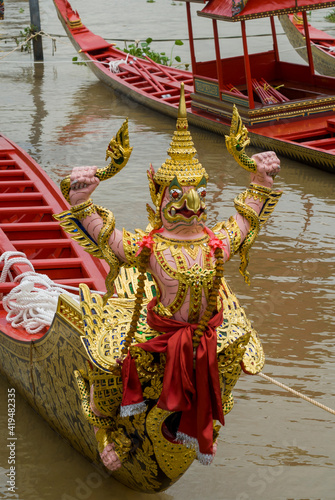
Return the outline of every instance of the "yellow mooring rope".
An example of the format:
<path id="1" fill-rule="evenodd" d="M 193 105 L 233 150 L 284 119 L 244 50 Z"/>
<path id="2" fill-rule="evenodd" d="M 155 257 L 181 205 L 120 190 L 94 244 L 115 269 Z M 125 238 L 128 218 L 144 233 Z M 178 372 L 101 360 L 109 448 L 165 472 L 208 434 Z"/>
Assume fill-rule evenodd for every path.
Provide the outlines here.
<path id="1" fill-rule="evenodd" d="M 324 410 L 335 415 L 335 410 L 332 409 L 324 405 L 313 399 L 308 397 L 301 393 L 283 384 L 275 379 L 268 376 L 262 373 L 257 374 L 266 380 L 273 383 L 278 386 L 299 397 L 309 402 L 314 405 L 319 407 Z"/>

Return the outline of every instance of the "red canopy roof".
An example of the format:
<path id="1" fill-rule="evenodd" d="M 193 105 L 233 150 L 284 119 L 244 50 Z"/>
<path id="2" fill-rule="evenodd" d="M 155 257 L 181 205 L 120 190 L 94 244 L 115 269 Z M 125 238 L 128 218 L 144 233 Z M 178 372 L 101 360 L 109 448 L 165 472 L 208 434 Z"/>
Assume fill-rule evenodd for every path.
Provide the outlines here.
<path id="1" fill-rule="evenodd" d="M 317 0 L 231 0 L 209 0 L 206 6 L 197 14 L 201 16 L 230 21 L 241 21 L 241 20 L 257 18 L 302 11 L 307 10 L 311 10 L 335 6 L 335 1 Z"/>

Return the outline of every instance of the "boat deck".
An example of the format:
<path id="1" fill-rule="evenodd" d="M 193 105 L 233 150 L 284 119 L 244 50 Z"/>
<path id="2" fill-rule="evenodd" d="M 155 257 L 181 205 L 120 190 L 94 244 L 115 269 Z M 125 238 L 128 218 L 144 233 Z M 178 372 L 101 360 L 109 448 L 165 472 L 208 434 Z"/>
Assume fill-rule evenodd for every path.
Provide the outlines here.
<path id="1" fill-rule="evenodd" d="M 110 48 L 105 50 L 100 50 L 98 54 L 93 53 L 97 51 L 88 51 L 87 55 L 93 58 L 101 64 L 104 69 L 114 72 L 114 76 L 125 84 L 128 84 L 140 91 L 148 94 L 174 106 L 178 106 L 179 102 L 180 88 L 180 83 L 184 81 L 186 107 L 191 107 L 191 97 L 190 95 L 193 91 L 193 77 L 188 73 L 169 67 L 165 68 L 155 63 L 150 59 L 146 60 L 137 58 L 130 55 L 125 58 L 125 54 L 115 49 Z M 115 73 L 112 68 L 117 68 Z"/>
<path id="2" fill-rule="evenodd" d="M 105 291 L 105 278 L 108 268 L 105 263 L 89 255 L 63 231 L 58 222 L 53 218 L 53 214 L 61 212 L 69 208 L 60 191 L 32 158 L 6 138 L 0 135 L 0 248 L 1 254 L 7 251 L 23 252 L 32 264 L 37 273 L 45 274 L 57 284 L 77 287 L 81 283 L 86 283 L 91 289 Z M 12 279 L 27 271 L 31 271 L 31 267 L 24 263 L 18 263 L 13 266 Z M 0 284 L 0 293 L 7 293 L 16 285 L 11 280 Z M 1 262 L 0 273 L 4 267 Z"/>

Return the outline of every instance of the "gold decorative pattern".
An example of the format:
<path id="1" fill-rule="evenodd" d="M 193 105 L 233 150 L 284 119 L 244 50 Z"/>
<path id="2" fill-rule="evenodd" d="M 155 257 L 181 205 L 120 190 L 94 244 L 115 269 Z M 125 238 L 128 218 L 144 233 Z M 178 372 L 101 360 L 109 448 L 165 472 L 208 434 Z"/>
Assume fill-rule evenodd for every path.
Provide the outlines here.
<path id="1" fill-rule="evenodd" d="M 184 302 L 189 291 L 190 294 L 190 301 L 188 322 L 194 323 L 198 321 L 201 304 L 202 292 L 204 292 L 207 299 L 213 283 L 213 279 L 215 275 L 212 259 L 210 254 L 209 239 L 208 234 L 199 240 L 186 241 L 176 240 L 169 240 L 156 233 L 153 238 L 155 242 L 154 249 L 154 253 L 158 263 L 166 274 L 179 282 L 178 290 L 175 298 L 171 304 L 167 307 L 162 306 L 159 301 L 155 309 L 157 313 L 162 315 L 171 316 L 180 309 Z M 187 248 L 192 255 L 197 255 L 200 250 L 202 253 L 202 267 L 197 262 L 191 267 L 188 266 L 183 251 Z M 176 268 L 172 267 L 168 262 L 164 253 L 168 248 L 175 262 Z"/>
<path id="2" fill-rule="evenodd" d="M 228 151 L 234 158 L 239 165 L 246 170 L 251 172 L 255 172 L 257 168 L 256 162 L 252 159 L 247 156 L 245 152 L 245 148 L 249 145 L 250 141 L 248 137 L 248 130 L 243 124 L 239 114 L 237 108 L 234 103 L 233 110 L 230 132 L 229 136 L 226 135 L 225 138 L 226 146 Z"/>
<path id="3" fill-rule="evenodd" d="M 78 328 L 65 320 L 56 313 L 53 323 L 48 332 L 39 340 L 24 342 L 15 340 L 0 332 L 0 351 L 1 363 L 0 370 L 8 379 L 11 385 L 16 388 L 49 425 L 72 444 L 74 448 L 91 461 L 101 466 L 100 459 L 96 447 L 93 429 L 87 420 L 78 418 L 81 412 L 81 404 L 74 381 L 73 374 L 75 370 L 85 367 L 86 355 L 81 343 Z"/>
<path id="4" fill-rule="evenodd" d="M 81 220 L 82 220 L 88 217 L 94 213 L 96 213 L 96 209 L 91 199 L 88 200 L 78 205 L 76 205 L 71 207 L 71 212 L 76 219 Z"/>
<path id="5" fill-rule="evenodd" d="M 196 457 L 196 453 L 195 450 L 189 449 L 182 445 L 177 443 L 172 443 L 165 438 L 162 433 L 162 426 L 165 420 L 172 412 L 160 409 L 155 406 L 149 413 L 147 419 L 147 431 L 156 451 L 156 458 L 159 465 L 162 470 L 170 479 L 175 480 L 183 474 L 184 470 L 190 466 Z"/>
<path id="6" fill-rule="evenodd" d="M 89 288 L 85 285 L 81 283 L 80 288 L 81 305 L 83 317 L 85 333 L 82 339 L 85 348 L 93 363 L 102 370 L 108 372 L 113 372 L 118 366 L 117 360 L 121 357 L 121 346 L 125 339 L 130 324 L 132 312 L 131 304 L 125 300 L 122 308 L 120 308 L 120 300 L 115 304 L 111 301 L 104 307 L 101 296 L 90 292 Z"/>
<path id="7" fill-rule="evenodd" d="M 123 247 L 127 261 L 131 266 L 138 267 L 138 259 L 136 255 L 139 249 L 138 243 L 140 242 L 140 238 L 141 236 L 138 232 L 134 234 L 124 229 L 123 230 Z"/>
<path id="8" fill-rule="evenodd" d="M 222 230 L 226 232 L 228 236 L 230 245 L 230 252 L 229 259 L 236 254 L 240 247 L 241 243 L 241 232 L 237 222 L 235 218 L 232 216 L 225 222 L 220 222 L 215 225 L 212 229 L 215 235 L 220 238 L 222 234 Z"/>
<path id="9" fill-rule="evenodd" d="M 246 283 L 250 285 L 249 271 L 248 273 L 247 268 L 249 261 L 249 253 L 250 249 L 254 242 L 259 232 L 260 225 L 259 220 L 258 213 L 245 203 L 245 199 L 249 196 L 247 190 L 236 197 L 234 201 L 235 207 L 239 214 L 246 219 L 250 223 L 250 227 L 248 232 L 244 239 L 243 243 L 240 247 L 240 252 L 241 262 L 239 270 L 244 278 Z"/>
<path id="10" fill-rule="evenodd" d="M 57 220 L 62 228 L 71 236 L 71 238 L 84 248 L 85 251 L 98 258 L 104 258 L 101 250 L 97 244 L 88 234 L 80 223 L 79 220 L 74 217 L 71 210 L 67 210 L 58 214 L 53 214 L 53 218 Z"/>
<path id="11" fill-rule="evenodd" d="M 118 298 L 135 299 L 136 292 L 138 287 L 138 281 L 139 271 L 134 267 L 130 268 L 122 267 L 116 280 L 115 281 L 115 287 Z M 157 295 L 157 285 L 152 275 L 148 272 L 146 273 L 145 292 L 145 296 L 147 300 L 149 300 Z"/>
<path id="12" fill-rule="evenodd" d="M 203 79 L 195 78 L 195 88 L 196 92 L 218 98 L 220 97 L 219 91 L 219 87 L 217 83 L 207 81 Z"/>
<path id="13" fill-rule="evenodd" d="M 73 300 L 69 295 L 64 294 L 59 296 L 57 307 L 57 314 L 73 327 L 77 329 L 81 333 L 83 333 L 83 326 L 82 315 L 78 303 Z"/>
<path id="14" fill-rule="evenodd" d="M 76 369 L 74 373 L 82 403 L 82 410 L 85 417 L 90 423 L 90 424 L 98 427 L 102 429 L 106 429 L 110 428 L 113 423 L 113 419 L 109 417 L 108 418 L 104 418 L 96 416 L 92 410 L 90 404 L 90 392 L 89 388 L 85 382 L 83 375 Z"/>

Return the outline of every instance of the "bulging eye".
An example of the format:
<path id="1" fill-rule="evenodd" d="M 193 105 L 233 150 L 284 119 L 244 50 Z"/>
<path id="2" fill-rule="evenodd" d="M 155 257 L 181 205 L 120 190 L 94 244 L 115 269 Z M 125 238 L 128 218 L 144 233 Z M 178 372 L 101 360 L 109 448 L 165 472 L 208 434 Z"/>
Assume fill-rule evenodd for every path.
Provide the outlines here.
<path id="1" fill-rule="evenodd" d="M 200 198 L 205 198 L 206 194 L 207 194 L 206 189 L 206 188 L 202 186 L 203 187 L 199 187 L 197 190 L 198 194 Z"/>
<path id="2" fill-rule="evenodd" d="M 183 194 L 181 190 L 177 188 L 172 188 L 170 191 L 170 199 L 178 201 L 182 196 L 182 194 Z"/>

